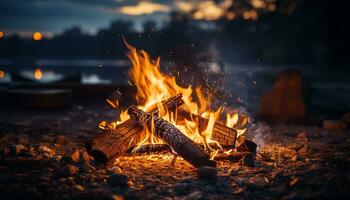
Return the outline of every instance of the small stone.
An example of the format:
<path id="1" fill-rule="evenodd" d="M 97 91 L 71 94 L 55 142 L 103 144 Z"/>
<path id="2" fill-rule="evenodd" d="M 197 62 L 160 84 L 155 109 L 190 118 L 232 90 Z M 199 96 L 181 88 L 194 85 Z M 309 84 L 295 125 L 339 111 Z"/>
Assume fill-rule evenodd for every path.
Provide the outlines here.
<path id="1" fill-rule="evenodd" d="M 294 178 L 290 181 L 289 186 L 291 187 L 295 186 L 299 181 L 299 179 L 298 178 Z"/>
<path id="2" fill-rule="evenodd" d="M 255 167 L 255 160 L 253 155 L 245 155 L 241 160 L 240 164 L 246 166 L 251 167 Z"/>
<path id="3" fill-rule="evenodd" d="M 110 169 L 110 171 L 111 173 L 116 174 L 121 174 L 122 173 L 122 169 L 120 167 L 116 166 Z"/>
<path id="4" fill-rule="evenodd" d="M 183 195 L 188 194 L 189 191 L 191 187 L 188 183 L 184 182 L 180 182 L 173 185 L 174 192 L 178 195 Z"/>
<path id="5" fill-rule="evenodd" d="M 28 149 L 21 144 L 17 144 L 19 145 L 15 145 L 15 154 L 18 155 L 23 153 Z"/>
<path id="6" fill-rule="evenodd" d="M 86 162 L 82 164 L 80 168 L 83 172 L 89 172 L 94 171 L 97 169 L 89 163 L 86 163 Z"/>
<path id="7" fill-rule="evenodd" d="M 69 139 L 66 137 L 62 135 L 60 135 L 55 138 L 55 143 L 57 144 L 64 145 L 69 143 Z"/>
<path id="8" fill-rule="evenodd" d="M 308 138 L 306 133 L 304 132 L 300 132 L 299 134 L 298 132 L 297 139 L 297 140 L 302 141 L 308 141 Z"/>
<path id="9" fill-rule="evenodd" d="M 111 187 L 127 187 L 128 185 L 128 177 L 126 175 L 122 174 L 114 174 L 110 176 L 108 180 L 108 185 Z"/>
<path id="10" fill-rule="evenodd" d="M 73 187 L 76 189 L 76 190 L 81 192 L 84 191 L 84 187 L 78 184 Z"/>
<path id="11" fill-rule="evenodd" d="M 327 131 L 331 131 L 342 132 L 346 130 L 347 129 L 347 125 L 346 123 L 342 121 L 330 120 L 324 120 L 323 123 L 323 128 L 327 130 Z"/>
<path id="12" fill-rule="evenodd" d="M 317 171 L 321 169 L 321 165 L 318 163 L 314 163 L 314 165 L 313 163 L 309 169 L 311 171 Z"/>
<path id="13" fill-rule="evenodd" d="M 197 190 L 198 191 L 191 192 L 188 196 L 187 194 L 186 199 L 202 199 L 203 195 L 201 191 Z"/>
<path id="14" fill-rule="evenodd" d="M 112 195 L 111 198 L 113 200 L 124 200 L 123 196 L 119 195 Z"/>
<path id="15" fill-rule="evenodd" d="M 306 143 L 303 147 L 298 150 L 298 154 L 303 158 L 305 158 L 309 153 L 309 147 Z"/>
<path id="16" fill-rule="evenodd" d="M 294 161 L 301 161 L 302 159 L 298 153 L 294 155 L 291 160 Z"/>
<path id="17" fill-rule="evenodd" d="M 39 151 L 40 150 L 45 153 L 52 154 L 55 152 L 49 147 L 45 145 L 40 145 L 39 147 Z"/>
<path id="18" fill-rule="evenodd" d="M 206 166 L 204 166 L 197 169 L 197 174 L 200 179 L 215 179 L 217 176 L 217 169 L 212 167 Z"/>
<path id="19" fill-rule="evenodd" d="M 236 176 L 240 174 L 238 172 L 237 169 L 233 168 L 231 168 L 228 173 L 229 173 L 230 176 Z"/>
<path id="20" fill-rule="evenodd" d="M 91 162 L 91 158 L 89 154 L 85 151 L 81 154 L 81 158 L 83 161 L 88 163 Z"/>
<path id="21" fill-rule="evenodd" d="M 68 166 L 64 166 L 57 169 L 56 174 L 59 177 L 67 177 L 72 176 L 78 173 L 79 169 L 76 167 L 72 165 L 66 165 Z"/>
<path id="22" fill-rule="evenodd" d="M 80 152 L 78 150 L 74 150 L 74 151 L 65 155 L 62 159 L 63 160 L 70 162 L 78 162 L 80 157 Z"/>

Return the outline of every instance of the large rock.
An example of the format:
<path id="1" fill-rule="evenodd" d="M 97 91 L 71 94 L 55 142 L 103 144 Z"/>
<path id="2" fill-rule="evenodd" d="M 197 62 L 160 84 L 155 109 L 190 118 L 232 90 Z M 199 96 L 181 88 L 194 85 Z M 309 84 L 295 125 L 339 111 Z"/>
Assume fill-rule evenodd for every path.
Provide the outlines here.
<path id="1" fill-rule="evenodd" d="M 307 103 L 309 86 L 307 82 L 299 71 L 290 69 L 286 69 L 279 74 L 272 90 L 264 94 L 262 98 L 261 103 L 260 114 L 264 117 L 273 117 L 285 119 L 302 118 L 307 117 Z"/>

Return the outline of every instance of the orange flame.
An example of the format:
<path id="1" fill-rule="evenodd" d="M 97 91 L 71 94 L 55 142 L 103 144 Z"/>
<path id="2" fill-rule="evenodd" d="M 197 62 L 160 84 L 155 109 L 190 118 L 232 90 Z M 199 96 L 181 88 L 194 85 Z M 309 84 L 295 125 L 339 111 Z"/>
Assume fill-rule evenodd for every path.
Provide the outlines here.
<path id="1" fill-rule="evenodd" d="M 154 60 L 151 59 L 149 54 L 143 50 L 138 50 L 134 47 L 130 45 L 124 40 L 126 45 L 129 50 L 128 56 L 132 64 L 132 67 L 128 74 L 136 87 L 137 91 L 135 98 L 139 108 L 145 111 L 148 111 L 156 105 L 159 111 L 159 116 L 176 126 L 180 131 L 195 142 L 202 144 L 212 153 L 211 159 L 217 154 L 217 150 L 210 147 L 210 144 L 215 144 L 215 146 L 221 147 L 219 143 L 212 138 L 212 132 L 216 121 L 220 121 L 220 117 L 222 113 L 223 107 L 216 110 L 211 110 L 210 107 L 211 102 L 206 99 L 199 88 L 192 89 L 192 86 L 182 87 L 177 84 L 174 76 L 171 76 L 162 72 L 160 68 L 160 59 L 159 57 Z M 183 95 L 184 104 L 180 107 L 192 115 L 200 116 L 209 119 L 208 124 L 205 130 L 200 131 L 199 127 L 195 120 L 184 119 L 183 123 L 178 123 L 175 115 L 164 108 L 163 109 L 161 102 L 180 93 Z M 154 133 L 154 126 L 149 129 L 145 129 L 141 135 L 141 142 L 136 146 L 140 146 L 147 143 L 155 144 L 156 143 L 162 143 L 161 139 L 157 138 Z M 130 118 L 126 110 L 121 112 L 118 121 L 110 123 L 109 124 L 104 121 L 99 124 L 99 127 L 103 129 L 108 128 L 112 128 Z M 226 115 L 226 125 L 232 128 L 236 125 L 238 119 L 238 114 Z M 117 108 L 118 104 L 108 101 L 114 108 Z M 193 101 L 195 95 L 198 102 Z"/>
<path id="2" fill-rule="evenodd" d="M 42 79 L 42 72 L 40 68 L 36 68 L 34 71 L 34 78 L 38 80 Z"/>

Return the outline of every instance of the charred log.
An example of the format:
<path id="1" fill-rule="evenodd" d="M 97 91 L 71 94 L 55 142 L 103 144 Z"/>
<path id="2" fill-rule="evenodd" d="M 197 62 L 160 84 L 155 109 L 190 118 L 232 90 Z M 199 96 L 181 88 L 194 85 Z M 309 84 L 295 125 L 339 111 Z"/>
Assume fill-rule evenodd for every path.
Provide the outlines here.
<path id="1" fill-rule="evenodd" d="M 196 167 L 207 166 L 216 166 L 216 162 L 209 159 L 209 155 L 197 144 L 195 143 L 174 126 L 170 123 L 149 113 L 147 113 L 139 109 L 134 106 L 130 106 L 128 110 L 130 117 L 136 121 L 141 125 L 146 125 L 151 130 L 153 129 L 156 135 L 169 145 L 178 155 L 183 157 L 187 161 Z"/>
<path id="2" fill-rule="evenodd" d="M 234 148 L 235 148 L 236 139 L 237 135 L 237 131 L 235 129 L 225 126 L 227 125 L 222 124 L 219 122 L 215 122 L 213 129 L 212 135 L 212 139 L 218 142 L 222 146 L 228 147 L 229 149 Z M 184 119 L 190 119 L 196 122 L 199 126 L 199 130 L 200 132 L 204 131 L 207 127 L 208 123 L 209 120 L 200 116 L 196 115 L 194 115 L 182 109 L 179 109 L 178 112 L 177 116 L 178 116 L 177 120 L 181 123 Z"/>
<path id="3" fill-rule="evenodd" d="M 107 164 L 115 159 L 121 155 L 126 153 L 131 147 L 133 147 L 140 142 L 140 134 L 144 128 L 132 119 L 130 119 L 118 125 L 113 129 L 106 130 L 106 132 L 102 134 L 98 135 L 91 141 L 86 144 L 86 148 L 90 155 L 93 156 L 96 161 L 103 164 Z M 183 104 L 182 95 L 180 94 L 162 102 L 164 109 L 171 110 L 175 110 L 179 106 Z M 152 113 L 155 115 L 158 115 L 158 111 L 156 106 L 155 106 Z"/>

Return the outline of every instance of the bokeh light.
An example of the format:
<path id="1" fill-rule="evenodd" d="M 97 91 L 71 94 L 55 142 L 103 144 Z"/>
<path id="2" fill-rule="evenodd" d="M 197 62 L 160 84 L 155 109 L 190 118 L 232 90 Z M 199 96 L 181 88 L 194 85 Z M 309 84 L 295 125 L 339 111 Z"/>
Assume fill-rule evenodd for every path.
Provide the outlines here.
<path id="1" fill-rule="evenodd" d="M 0 78 L 4 78 L 5 76 L 5 71 L 1 70 L 0 71 Z"/>
<path id="2" fill-rule="evenodd" d="M 42 40 L 43 38 L 43 37 L 42 33 L 38 32 L 34 32 L 33 35 L 33 40 L 38 41 Z"/>

